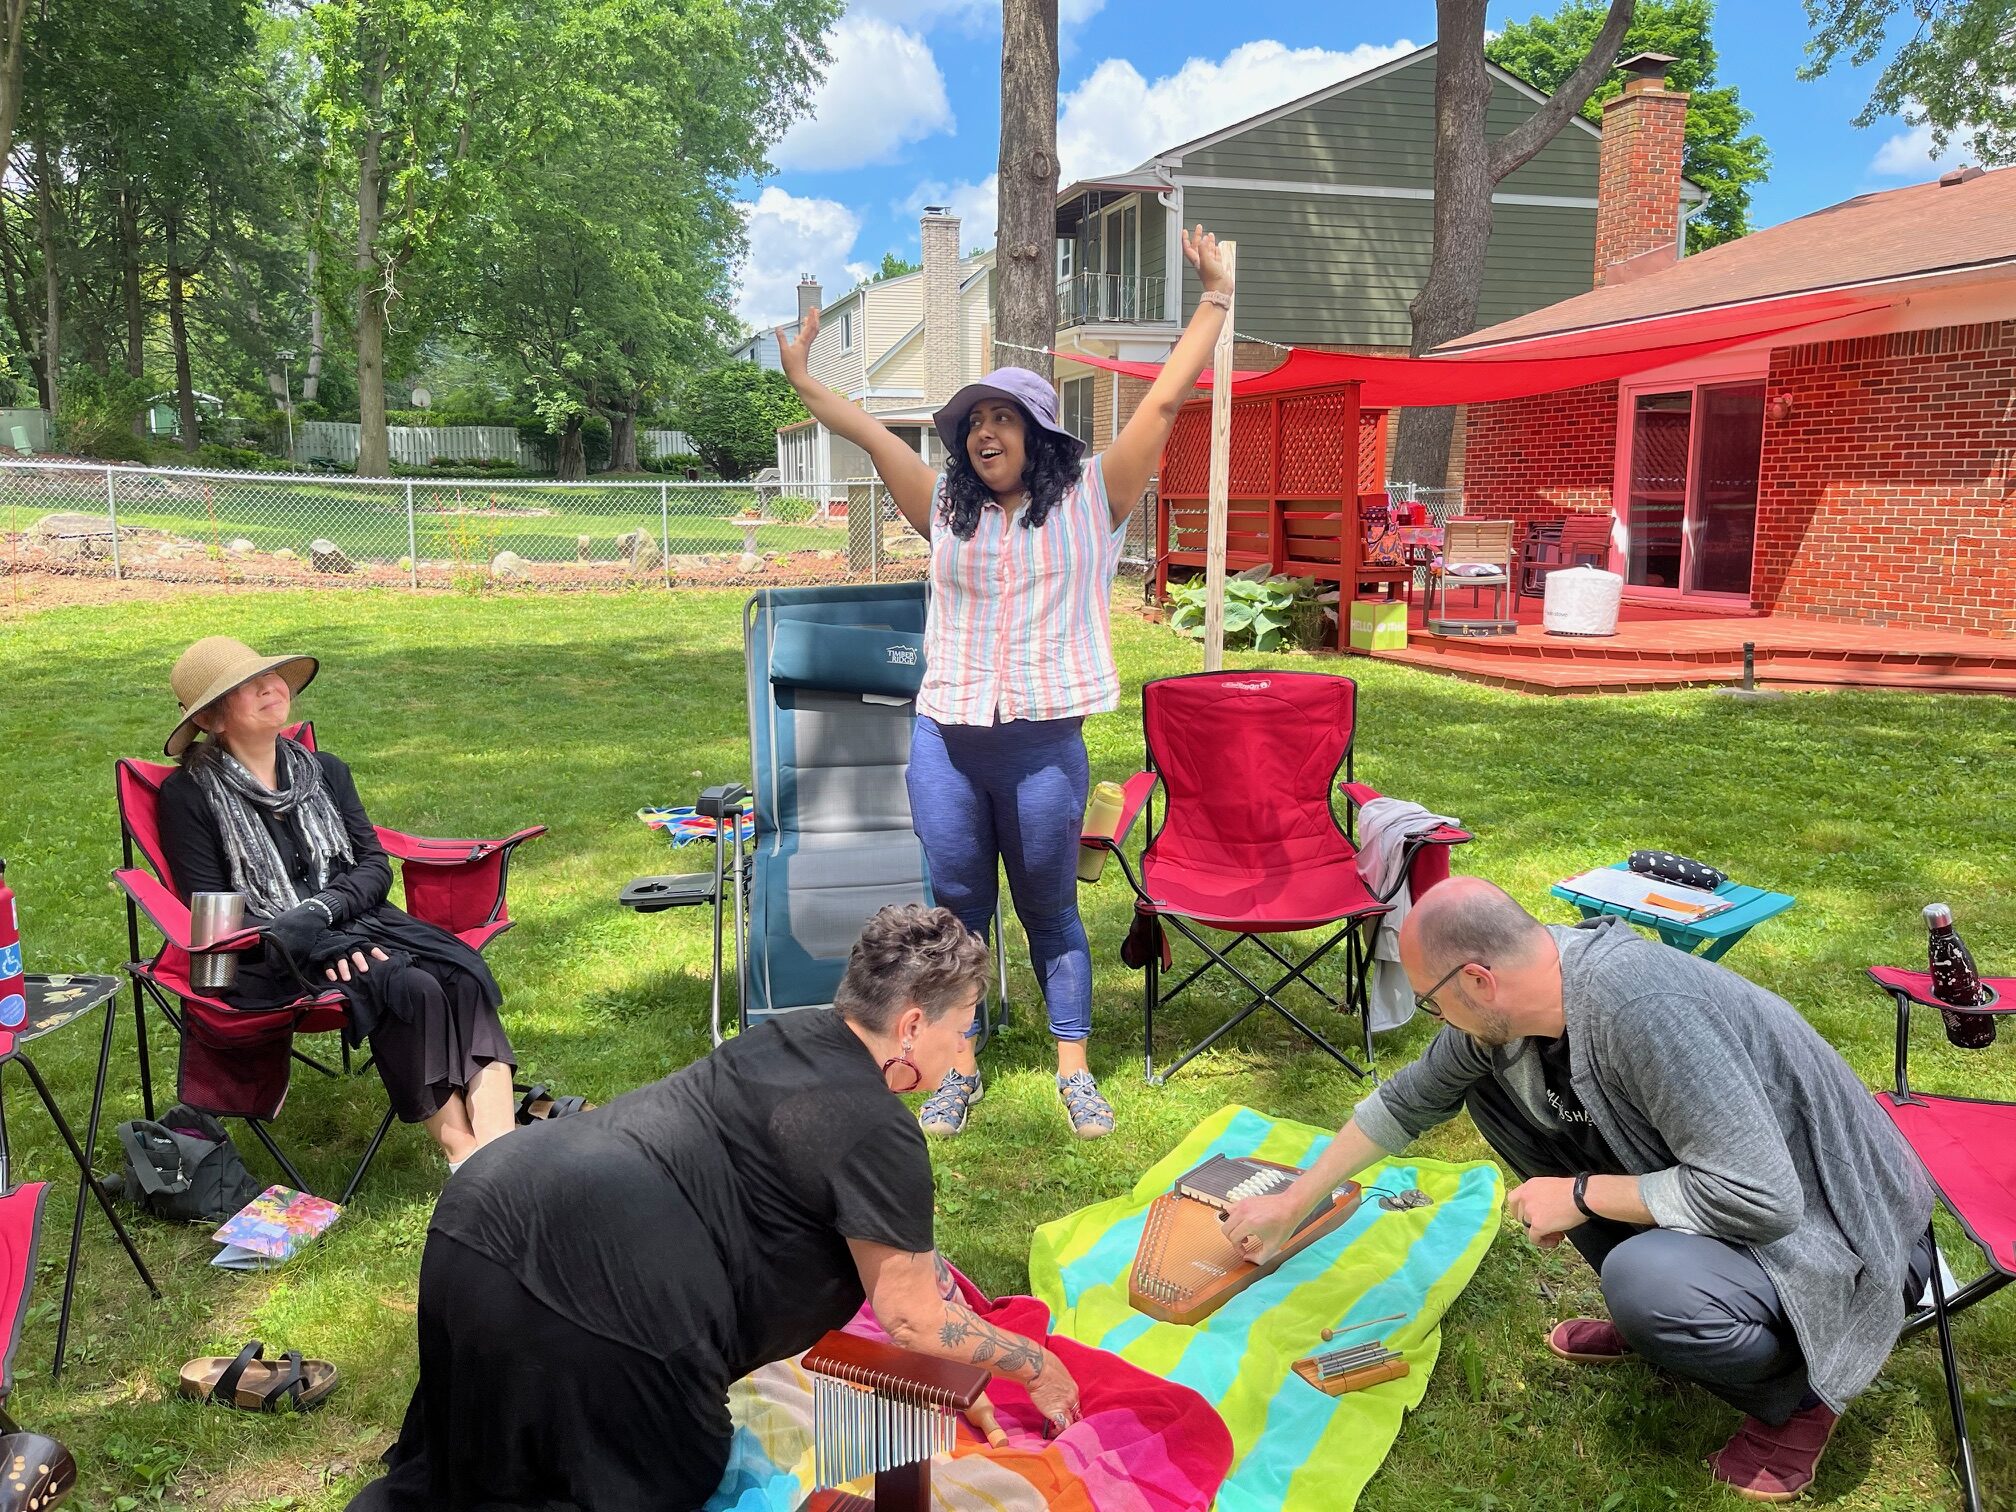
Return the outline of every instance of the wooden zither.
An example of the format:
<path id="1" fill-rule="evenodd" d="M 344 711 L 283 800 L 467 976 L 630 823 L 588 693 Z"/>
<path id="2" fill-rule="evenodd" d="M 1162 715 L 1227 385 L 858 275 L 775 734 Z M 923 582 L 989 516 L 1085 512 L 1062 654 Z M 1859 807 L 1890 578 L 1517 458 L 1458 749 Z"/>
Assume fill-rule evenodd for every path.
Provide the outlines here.
<path id="1" fill-rule="evenodd" d="M 1238 1200 L 1282 1190 L 1304 1173 L 1298 1168 L 1258 1159 L 1215 1156 L 1179 1179 L 1170 1193 L 1155 1199 L 1150 1209 L 1129 1280 L 1129 1298 L 1134 1309 L 1159 1320 L 1187 1325 L 1202 1321 L 1244 1289 L 1273 1272 L 1289 1258 L 1346 1222 L 1357 1210 L 1362 1196 L 1359 1185 L 1348 1181 L 1333 1190 L 1328 1204 L 1316 1207 L 1272 1259 L 1262 1266 L 1245 1260 L 1225 1235 L 1224 1214 Z"/>
<path id="2" fill-rule="evenodd" d="M 812 1376 L 815 1490 L 798 1512 L 928 1512 L 931 1503 L 930 1460 L 952 1451 L 958 1413 L 982 1396 L 991 1373 L 983 1368 L 924 1356 L 887 1344 L 836 1331 L 828 1333 L 802 1357 L 803 1367 Z M 835 1488 L 873 1475 L 873 1498 L 863 1498 Z"/>

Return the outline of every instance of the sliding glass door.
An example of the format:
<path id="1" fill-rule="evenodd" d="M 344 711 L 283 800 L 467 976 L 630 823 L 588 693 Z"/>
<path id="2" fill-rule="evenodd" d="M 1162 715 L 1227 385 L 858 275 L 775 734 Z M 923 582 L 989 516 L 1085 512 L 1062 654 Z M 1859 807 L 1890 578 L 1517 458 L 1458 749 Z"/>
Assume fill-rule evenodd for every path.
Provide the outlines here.
<path id="1" fill-rule="evenodd" d="M 1701 385 L 1632 395 L 1630 407 L 1630 454 L 1626 478 L 1627 582 L 1635 588 L 1745 597 L 1750 593 L 1765 390 L 1760 382 Z"/>

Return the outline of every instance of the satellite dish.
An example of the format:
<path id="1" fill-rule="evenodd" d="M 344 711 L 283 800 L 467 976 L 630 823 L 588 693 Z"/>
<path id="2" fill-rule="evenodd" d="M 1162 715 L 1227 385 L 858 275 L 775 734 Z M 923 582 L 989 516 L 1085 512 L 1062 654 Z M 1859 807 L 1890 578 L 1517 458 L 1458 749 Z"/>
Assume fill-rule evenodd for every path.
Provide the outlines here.
<path id="1" fill-rule="evenodd" d="M 431 405 L 431 393 L 425 387 L 414 389 L 411 396 L 414 407 L 423 410 L 428 409 Z"/>

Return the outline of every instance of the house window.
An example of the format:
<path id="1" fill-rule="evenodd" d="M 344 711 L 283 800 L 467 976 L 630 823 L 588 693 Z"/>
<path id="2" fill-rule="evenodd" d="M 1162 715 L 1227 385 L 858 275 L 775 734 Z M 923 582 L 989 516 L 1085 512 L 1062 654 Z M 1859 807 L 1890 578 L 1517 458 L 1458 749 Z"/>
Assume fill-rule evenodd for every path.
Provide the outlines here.
<path id="1" fill-rule="evenodd" d="M 1064 427 L 1074 436 L 1089 446 L 1093 440 L 1093 378 L 1067 379 L 1061 386 L 1062 409 L 1061 417 Z"/>
<path id="2" fill-rule="evenodd" d="M 854 344 L 854 313 L 850 310 L 842 313 L 840 320 L 840 349 L 843 353 L 852 351 Z"/>
<path id="3" fill-rule="evenodd" d="M 1076 238 L 1059 238 L 1056 244 L 1056 276 L 1060 281 L 1074 276 L 1076 256 Z"/>
<path id="4" fill-rule="evenodd" d="M 1626 580 L 1632 587 L 1747 596 L 1750 591 L 1761 455 L 1764 387 L 1761 382 L 1734 382 L 1634 394 L 1631 398 L 1626 506 Z"/>

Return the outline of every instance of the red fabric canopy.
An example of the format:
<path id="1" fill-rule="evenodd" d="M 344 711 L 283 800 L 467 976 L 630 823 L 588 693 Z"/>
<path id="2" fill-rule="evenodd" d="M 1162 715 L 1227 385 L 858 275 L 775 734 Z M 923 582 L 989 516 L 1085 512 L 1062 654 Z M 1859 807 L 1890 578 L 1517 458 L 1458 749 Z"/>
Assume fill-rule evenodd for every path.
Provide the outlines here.
<path id="1" fill-rule="evenodd" d="M 1745 321 L 1730 310 L 1693 312 L 1644 323 L 1646 328 L 1567 333 L 1496 349 L 1488 356 L 1395 357 L 1337 354 L 1292 347 L 1279 367 L 1263 372 L 1234 372 L 1234 392 L 1241 398 L 1359 383 L 1361 405 L 1373 409 L 1477 403 L 1561 391 L 1682 362 L 1714 351 L 1842 317 L 1875 306 L 1834 296 L 1774 302 L 1768 310 L 1752 306 Z M 1126 362 L 1057 351 L 1056 357 L 1152 381 L 1161 374 L 1161 363 Z M 1780 322 L 1762 329 L 1735 329 L 1769 314 Z M 1198 386 L 1210 388 L 1208 370 Z"/>

